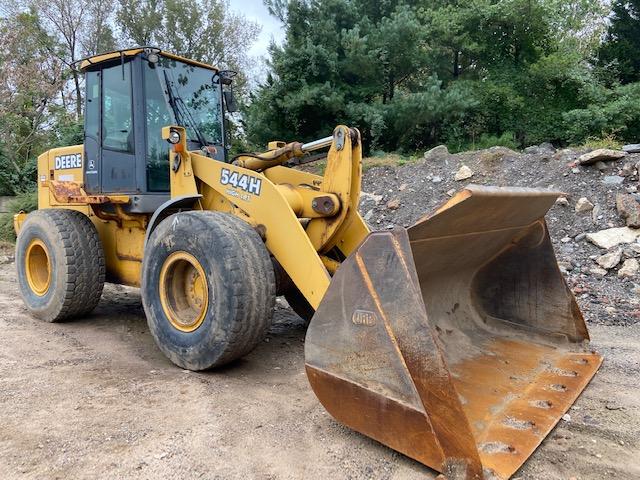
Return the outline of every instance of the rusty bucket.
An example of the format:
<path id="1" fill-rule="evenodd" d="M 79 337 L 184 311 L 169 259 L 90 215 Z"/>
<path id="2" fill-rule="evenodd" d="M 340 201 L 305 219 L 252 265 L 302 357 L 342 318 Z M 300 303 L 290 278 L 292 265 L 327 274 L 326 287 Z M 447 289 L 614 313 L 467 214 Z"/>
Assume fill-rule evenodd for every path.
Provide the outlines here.
<path id="1" fill-rule="evenodd" d="M 474 479 L 509 478 L 524 463 L 585 388 L 603 359 L 588 347 L 588 333 L 582 315 L 557 266 L 544 217 L 559 193 L 541 190 L 471 186 L 410 228 L 370 234 L 356 251 L 339 268 L 307 331 L 305 353 L 306 369 L 312 388 L 323 405 L 338 421 L 450 477 Z"/>

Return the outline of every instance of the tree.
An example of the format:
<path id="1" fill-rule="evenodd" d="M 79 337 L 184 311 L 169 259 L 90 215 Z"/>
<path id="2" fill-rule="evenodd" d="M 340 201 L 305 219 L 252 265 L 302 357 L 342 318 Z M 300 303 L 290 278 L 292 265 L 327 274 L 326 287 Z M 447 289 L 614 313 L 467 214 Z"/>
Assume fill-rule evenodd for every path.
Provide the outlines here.
<path id="1" fill-rule="evenodd" d="M 49 114 L 64 80 L 63 72 L 64 66 L 56 57 L 52 57 L 49 52 L 56 47 L 56 41 L 41 28 L 38 16 L 35 12 L 18 13 L 0 21 L 0 130 L 4 133 L 0 147 L 0 193 L 13 194 L 35 186 L 35 156 L 40 153 L 48 146 L 50 139 L 47 127 L 52 121 Z"/>
<path id="2" fill-rule="evenodd" d="M 605 40 L 598 53 L 598 60 L 601 67 L 608 69 L 612 68 L 616 70 L 617 76 L 621 83 L 626 84 L 640 81 L 640 0 L 615 0 L 612 9 L 613 13 Z"/>
<path id="3" fill-rule="evenodd" d="M 128 41 L 137 46 L 147 46 L 153 44 L 162 28 L 164 4 L 163 0 L 118 0 L 118 6 L 116 15 L 123 37 Z"/>
<path id="4" fill-rule="evenodd" d="M 231 11 L 228 0 L 119 0 L 116 17 L 119 21 L 123 42 L 135 45 L 153 45 L 183 56 L 235 71 L 239 73 L 235 84 L 241 96 L 245 92 L 246 78 L 244 72 L 250 69 L 250 60 L 247 53 L 259 34 L 260 26 Z"/>

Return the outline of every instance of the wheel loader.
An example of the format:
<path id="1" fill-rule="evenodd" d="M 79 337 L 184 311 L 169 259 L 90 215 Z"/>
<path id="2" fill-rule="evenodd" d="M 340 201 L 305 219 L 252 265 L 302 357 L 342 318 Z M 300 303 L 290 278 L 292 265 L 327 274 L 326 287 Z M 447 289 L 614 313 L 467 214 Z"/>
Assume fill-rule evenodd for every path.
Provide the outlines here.
<path id="1" fill-rule="evenodd" d="M 359 130 L 339 124 L 329 137 L 307 143 L 272 142 L 264 152 L 230 156 L 225 125 L 225 112 L 233 110 L 232 73 L 148 46 L 101 54 L 81 61 L 86 87 L 84 144 L 48 150 L 38 158 L 38 211 L 15 215 L 17 276 L 24 304 L 34 316 L 51 323 L 88 315 L 98 303 L 105 281 L 139 287 L 150 332 L 162 352 L 177 366 L 195 371 L 224 365 L 252 351 L 269 329 L 276 295 L 284 295 L 295 311 L 309 322 L 305 343 L 305 367 L 309 382 L 320 402 L 338 421 L 454 479 L 509 478 L 523 464 L 585 388 L 601 363 L 601 357 L 589 348 L 587 329 L 577 303 L 559 271 L 544 218 L 559 192 L 535 189 L 468 186 L 410 228 L 371 232 L 358 211 L 361 182 L 362 145 Z M 291 166 L 326 150 L 326 169 L 321 177 Z"/>

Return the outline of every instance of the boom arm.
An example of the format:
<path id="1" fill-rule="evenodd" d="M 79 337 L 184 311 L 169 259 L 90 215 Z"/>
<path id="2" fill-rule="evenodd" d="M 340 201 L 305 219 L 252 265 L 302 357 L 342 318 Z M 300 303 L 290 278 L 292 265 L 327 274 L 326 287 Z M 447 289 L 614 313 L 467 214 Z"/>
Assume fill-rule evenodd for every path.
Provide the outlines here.
<path id="1" fill-rule="evenodd" d="M 284 269 L 312 307 L 317 308 L 329 286 L 331 275 L 339 265 L 339 260 L 349 255 L 370 232 L 357 211 L 360 190 L 361 170 L 361 153 L 359 131 L 338 125 L 330 142 L 326 139 L 306 145 L 295 143 L 280 147 L 264 154 L 240 156 L 234 164 L 226 164 L 187 150 L 185 130 L 180 127 L 163 128 L 163 136 L 168 139 L 173 131 L 180 135 L 180 141 L 175 144 L 171 157 L 171 197 L 203 194 L 202 208 L 228 211 L 242 218 L 258 229 L 264 237 L 267 248 Z M 322 143 L 331 145 L 327 159 L 327 166 L 323 177 L 281 166 L 286 161 L 294 156 L 319 147 Z M 300 219 L 309 219 L 305 229 Z"/>

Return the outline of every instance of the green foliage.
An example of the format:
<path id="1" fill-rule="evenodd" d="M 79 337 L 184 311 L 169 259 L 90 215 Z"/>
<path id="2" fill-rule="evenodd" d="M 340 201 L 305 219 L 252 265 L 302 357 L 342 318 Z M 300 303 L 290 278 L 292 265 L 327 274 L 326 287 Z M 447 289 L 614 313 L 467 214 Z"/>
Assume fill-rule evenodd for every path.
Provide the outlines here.
<path id="1" fill-rule="evenodd" d="M 571 143 L 578 144 L 589 138 L 605 138 L 612 136 L 621 141 L 630 142 L 637 142 L 640 137 L 640 82 L 616 87 L 584 108 L 571 110 L 563 114 L 563 120 L 565 127 L 564 140 Z"/>
<path id="2" fill-rule="evenodd" d="M 613 2 L 611 23 L 605 41 L 599 50 L 598 55 L 599 64 L 606 70 L 613 70 L 621 83 L 630 83 L 640 81 L 640 0 L 617 0 Z"/>
<path id="3" fill-rule="evenodd" d="M 612 149 L 617 150 L 622 148 L 623 143 L 617 139 L 613 133 L 611 133 L 601 136 L 603 137 L 591 137 L 587 138 L 585 142 L 581 146 L 581 147 L 592 150 L 601 149 Z"/>
<path id="4" fill-rule="evenodd" d="M 37 192 L 21 193 L 16 198 L 9 202 L 8 207 L 9 212 L 7 213 L 0 214 L 0 241 L 13 242 L 15 241 L 15 233 L 13 225 L 13 215 L 20 212 L 28 213 L 37 209 Z"/>
<path id="5" fill-rule="evenodd" d="M 455 144 L 451 149 L 452 153 L 487 149 L 494 146 L 503 146 L 514 150 L 519 148 L 519 144 L 515 141 L 515 136 L 513 132 L 506 132 L 499 136 L 483 134 L 477 139 L 465 143 Z"/>
<path id="6" fill-rule="evenodd" d="M 284 45 L 271 47 L 272 58 L 268 80 L 255 92 L 245 113 L 245 130 L 251 143 L 258 148 L 271 139 L 297 139 L 304 141 L 329 134 L 337 123 L 353 124 L 361 130 L 366 147 L 376 150 L 412 152 L 445 142 L 454 150 L 494 143 L 514 148 L 547 141 L 561 144 L 594 134 L 582 117 L 580 126 L 567 126 L 568 112 L 604 107 L 599 100 L 612 94 L 600 80 L 599 71 L 589 64 L 608 13 L 602 3 L 585 0 L 472 0 L 464 3 L 456 0 L 367 2 L 362 0 L 293 1 L 269 1 L 267 6 L 284 22 L 287 34 Z M 623 130 L 630 135 L 633 128 L 627 125 Z M 619 112 L 621 105 L 607 107 Z"/>

